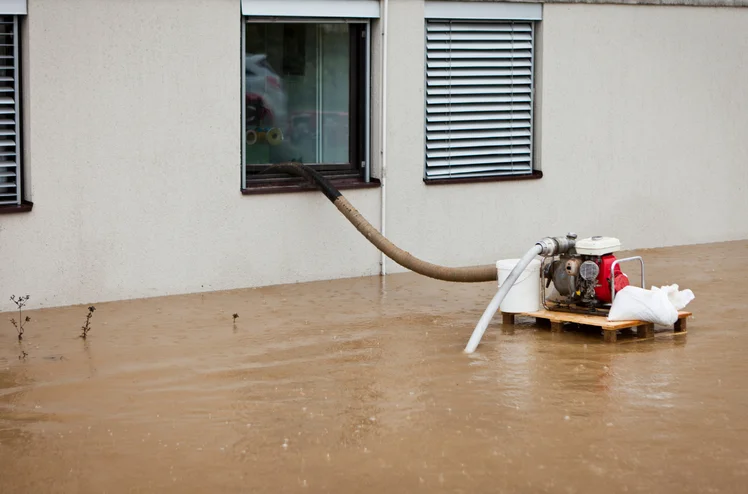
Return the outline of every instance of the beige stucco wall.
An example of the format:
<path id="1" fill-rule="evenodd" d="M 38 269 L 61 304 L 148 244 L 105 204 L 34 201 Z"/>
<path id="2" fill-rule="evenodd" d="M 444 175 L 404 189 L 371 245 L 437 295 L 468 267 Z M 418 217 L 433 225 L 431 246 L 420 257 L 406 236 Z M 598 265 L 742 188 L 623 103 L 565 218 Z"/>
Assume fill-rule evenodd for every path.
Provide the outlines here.
<path id="1" fill-rule="evenodd" d="M 318 193 L 242 196 L 239 191 L 240 147 L 240 2 L 233 0 L 106 0 L 29 0 L 29 14 L 24 27 L 25 150 L 33 212 L 0 216 L 0 310 L 10 309 L 9 294 L 31 294 L 31 307 L 61 305 L 352 276 L 376 275 L 380 256 Z M 619 236 L 627 247 L 647 247 L 748 238 L 746 186 L 748 182 L 748 96 L 743 83 L 748 77 L 748 9 L 546 4 L 541 31 L 538 117 L 543 132 L 538 144 L 544 178 L 534 181 L 435 186 L 423 185 L 423 1 L 390 0 L 388 116 L 387 234 L 396 244 L 430 261 L 454 265 L 485 263 L 518 255 L 540 236 L 574 230 L 583 235 L 601 234 Z M 374 225 L 379 225 L 379 189 L 346 191 L 346 196 Z M 375 110 L 381 94 L 379 71 L 374 69 Z M 379 155 L 377 128 L 374 124 L 374 157 Z M 389 272 L 402 270 L 389 262 Z"/>
<path id="2" fill-rule="evenodd" d="M 137 0 L 30 0 L 26 28 L 26 148 L 34 208 L 31 213 L 0 216 L 0 292 L 0 309 L 10 309 L 9 294 L 31 294 L 30 306 L 46 306 L 372 274 L 379 272 L 377 253 L 318 192 L 247 197 L 240 194 L 240 10 L 236 0 L 141 1 Z M 378 217 L 378 190 L 355 190 L 348 194 L 364 215 Z"/>
<path id="3" fill-rule="evenodd" d="M 388 169 L 388 235 L 394 242 L 437 262 L 459 264 L 485 263 L 500 258 L 518 256 L 540 236 L 573 230 L 582 235 L 602 234 L 619 237 L 627 248 L 651 247 L 747 238 L 748 186 L 748 97 L 744 81 L 748 80 L 748 9 L 593 5 L 545 5 L 538 49 L 540 76 L 537 89 L 540 103 L 536 116 L 543 132 L 537 144 L 544 178 L 536 181 L 427 186 L 421 182 L 423 161 L 423 26 L 423 3 L 418 0 L 392 1 L 390 63 L 399 69 L 390 72 L 390 161 Z M 388 270 L 399 271 L 400 267 L 388 262 Z"/>

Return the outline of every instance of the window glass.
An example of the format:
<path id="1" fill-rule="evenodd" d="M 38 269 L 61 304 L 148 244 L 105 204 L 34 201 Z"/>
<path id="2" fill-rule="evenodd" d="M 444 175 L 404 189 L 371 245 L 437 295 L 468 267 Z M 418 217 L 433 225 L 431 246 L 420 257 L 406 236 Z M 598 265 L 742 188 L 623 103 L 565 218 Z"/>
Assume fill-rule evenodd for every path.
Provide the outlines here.
<path id="1" fill-rule="evenodd" d="M 352 68 L 351 25 L 343 23 L 260 23 L 250 22 L 246 24 L 245 55 L 245 101 L 246 143 L 245 162 L 248 178 L 262 171 L 267 164 L 289 161 L 298 161 L 323 169 L 351 169 L 351 92 Z"/>

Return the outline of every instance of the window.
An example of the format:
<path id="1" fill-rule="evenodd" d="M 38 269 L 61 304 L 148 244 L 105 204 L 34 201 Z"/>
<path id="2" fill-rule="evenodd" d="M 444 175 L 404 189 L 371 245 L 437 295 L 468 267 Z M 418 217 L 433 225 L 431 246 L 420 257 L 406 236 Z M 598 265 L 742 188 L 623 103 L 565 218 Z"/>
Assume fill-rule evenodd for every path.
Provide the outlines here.
<path id="1" fill-rule="evenodd" d="M 510 177 L 515 178 L 539 176 L 533 166 L 534 53 L 535 29 L 534 20 L 492 19 L 492 9 L 501 8 L 501 4 L 479 5 L 480 15 L 470 19 L 470 6 L 456 2 L 432 2 L 431 9 L 427 3 L 427 17 L 431 12 L 435 17 L 426 20 L 426 139 L 424 179 L 427 183 L 493 177 Z M 460 13 L 465 18 L 442 18 Z M 438 4 L 451 4 L 445 9 L 439 9 Z M 437 14 L 444 10 L 448 11 L 442 16 Z"/>
<path id="2" fill-rule="evenodd" d="M 17 206 L 22 206 L 22 182 L 20 132 L 19 39 L 18 16 L 12 15 L 0 15 L 0 207 Z"/>
<path id="3" fill-rule="evenodd" d="M 365 31 L 363 24 L 343 23 L 278 23 L 248 22 L 246 26 L 244 83 L 245 89 L 245 161 L 247 185 L 278 180 L 299 181 L 262 172 L 272 163 L 296 161 L 315 167 L 319 172 L 334 178 L 363 178 L 363 128 L 361 124 L 363 109 L 363 52 Z"/>
<path id="4" fill-rule="evenodd" d="M 379 0 L 241 0 L 242 13 L 245 17 L 243 28 L 242 79 L 243 94 L 242 111 L 242 186 L 245 193 L 274 190 L 275 186 L 296 186 L 304 183 L 298 178 L 265 172 L 270 164 L 293 161 L 310 165 L 340 186 L 370 182 L 369 152 L 370 142 L 370 19 L 379 18 Z"/>

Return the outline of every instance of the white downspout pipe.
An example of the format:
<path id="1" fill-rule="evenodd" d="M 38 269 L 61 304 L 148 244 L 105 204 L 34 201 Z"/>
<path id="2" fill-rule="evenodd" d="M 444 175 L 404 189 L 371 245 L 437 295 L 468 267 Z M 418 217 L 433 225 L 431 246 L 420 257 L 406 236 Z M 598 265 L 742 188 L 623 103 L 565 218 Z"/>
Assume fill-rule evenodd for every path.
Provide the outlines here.
<path id="1" fill-rule="evenodd" d="M 381 171 L 380 175 L 381 189 L 381 201 L 380 219 L 381 225 L 380 232 L 384 237 L 386 234 L 386 196 L 387 164 L 387 68 L 388 58 L 387 54 L 388 38 L 388 0 L 381 0 L 382 32 L 382 39 L 381 48 L 382 52 L 381 61 L 381 71 L 382 75 L 381 88 L 381 110 L 380 114 L 381 122 L 380 126 L 381 136 L 380 141 Z M 380 257 L 381 271 L 381 276 L 386 276 L 386 256 L 382 252 Z"/>

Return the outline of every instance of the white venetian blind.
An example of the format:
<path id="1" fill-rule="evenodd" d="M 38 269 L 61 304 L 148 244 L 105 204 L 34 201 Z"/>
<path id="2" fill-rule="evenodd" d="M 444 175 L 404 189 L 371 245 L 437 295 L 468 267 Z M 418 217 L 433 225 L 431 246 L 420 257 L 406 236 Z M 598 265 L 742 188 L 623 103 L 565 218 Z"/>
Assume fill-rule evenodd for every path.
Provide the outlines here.
<path id="1" fill-rule="evenodd" d="M 12 15 L 0 15 L 0 205 L 21 205 L 20 160 L 18 81 L 18 28 L 17 17 Z"/>
<path id="2" fill-rule="evenodd" d="M 465 178 L 510 175 L 526 175 L 532 173 L 533 64 L 534 31 L 532 21 L 429 20 L 427 24 L 426 77 L 426 179 Z"/>

